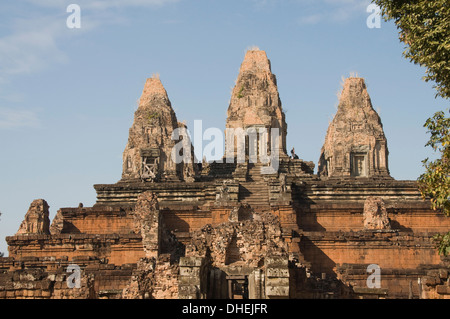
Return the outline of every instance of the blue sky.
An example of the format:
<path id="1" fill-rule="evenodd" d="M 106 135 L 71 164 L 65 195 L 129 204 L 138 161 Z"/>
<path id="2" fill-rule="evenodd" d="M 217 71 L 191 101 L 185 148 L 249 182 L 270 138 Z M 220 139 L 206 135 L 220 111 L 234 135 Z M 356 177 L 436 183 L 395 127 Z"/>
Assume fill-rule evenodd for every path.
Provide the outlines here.
<path id="1" fill-rule="evenodd" d="M 266 51 L 278 80 L 278 86 L 288 125 L 287 149 L 294 147 L 300 158 L 317 163 L 328 125 L 336 111 L 337 95 L 343 78 L 354 72 L 365 78 L 374 107 L 380 114 L 388 141 L 390 173 L 396 179 L 416 179 L 423 171 L 421 161 L 432 154 L 431 149 L 424 147 L 428 136 L 422 124 L 435 112 L 448 107 L 448 103 L 436 97 L 432 84 L 422 81 L 425 70 L 401 57 L 404 47 L 398 40 L 398 32 L 392 23 L 381 22 L 381 28 L 368 28 L 366 23 L 370 1 L 351 0 L 104 0 L 22 0 L 3 3 L 0 10 L 0 186 L 0 251 L 7 253 L 5 237 L 15 234 L 30 204 L 34 199 L 43 198 L 50 204 L 50 219 L 60 207 L 75 207 L 81 202 L 91 207 L 97 198 L 92 184 L 115 183 L 120 179 L 123 152 L 133 118 L 146 78 L 159 73 L 179 120 L 192 127 L 195 120 L 203 120 L 203 128 L 213 127 L 224 128 L 230 94 L 246 50 L 254 45 Z M 73 2 L 81 7 L 81 29 L 69 29 L 66 24 L 67 16 L 66 8 Z"/>

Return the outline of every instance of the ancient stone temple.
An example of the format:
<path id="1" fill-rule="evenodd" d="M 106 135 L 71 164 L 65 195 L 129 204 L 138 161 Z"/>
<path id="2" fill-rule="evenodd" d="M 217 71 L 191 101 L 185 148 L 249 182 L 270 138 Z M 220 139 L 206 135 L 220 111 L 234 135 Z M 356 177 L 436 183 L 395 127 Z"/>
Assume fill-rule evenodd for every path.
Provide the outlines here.
<path id="1" fill-rule="evenodd" d="M 301 160 L 293 151 L 289 157 L 286 147 L 287 127 L 275 76 L 265 51 L 254 49 L 246 53 L 231 96 L 226 123 L 226 153 L 220 162 L 197 161 L 184 124 L 179 123 L 163 84 L 156 76 L 146 81 L 123 154 L 122 178 L 115 184 L 96 184 L 97 200 L 93 207 L 60 208 L 51 224 L 48 215 L 49 205 L 43 200 L 33 201 L 17 233 L 6 238 L 10 256 L 0 258 L 0 298 L 12 298 L 205 299 L 352 298 L 450 298 L 449 260 L 438 255 L 432 239 L 434 234 L 448 231 L 450 221 L 422 200 L 415 181 L 399 181 L 389 176 L 387 143 L 380 118 L 373 108 L 363 79 L 351 77 L 344 82 L 337 112 L 327 131 L 316 174 L 314 162 Z"/>

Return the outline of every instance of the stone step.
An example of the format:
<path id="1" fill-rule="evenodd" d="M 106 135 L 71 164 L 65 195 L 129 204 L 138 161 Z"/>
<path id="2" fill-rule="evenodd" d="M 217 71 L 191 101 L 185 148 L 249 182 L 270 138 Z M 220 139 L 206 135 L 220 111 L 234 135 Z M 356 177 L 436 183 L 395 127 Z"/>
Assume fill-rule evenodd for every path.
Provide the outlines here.
<path id="1" fill-rule="evenodd" d="M 268 190 L 269 191 L 267 186 L 255 186 L 249 187 L 245 186 L 241 186 L 239 189 L 240 192 L 256 193 L 261 193 L 268 194 Z"/>
<path id="2" fill-rule="evenodd" d="M 263 183 L 241 183 L 239 189 L 239 201 L 246 202 L 252 206 L 258 205 L 263 206 L 269 206 L 269 190 L 267 184 Z"/>
<path id="3" fill-rule="evenodd" d="M 263 191 L 268 191 L 268 187 L 266 186 L 253 186 L 249 187 L 247 186 L 242 186 L 239 190 L 252 192 Z"/>
<path id="4" fill-rule="evenodd" d="M 264 199 L 268 199 L 269 197 L 268 195 L 262 194 L 247 193 L 243 192 L 245 193 L 240 193 L 240 197 L 245 198 L 253 198 L 257 199 L 255 198 Z"/>
<path id="5" fill-rule="evenodd" d="M 248 170 L 247 173 L 247 180 L 249 181 L 253 181 L 257 182 L 259 181 L 263 182 L 264 180 L 267 176 L 266 174 L 261 174 L 261 168 L 265 166 L 264 164 L 260 163 L 256 163 L 252 164 L 249 164 Z"/>

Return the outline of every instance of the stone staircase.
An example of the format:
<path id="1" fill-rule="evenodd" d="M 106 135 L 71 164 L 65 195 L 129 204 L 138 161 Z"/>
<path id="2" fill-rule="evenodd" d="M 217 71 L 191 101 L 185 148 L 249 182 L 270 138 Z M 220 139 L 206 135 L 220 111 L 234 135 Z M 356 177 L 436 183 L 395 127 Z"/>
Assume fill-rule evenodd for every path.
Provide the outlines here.
<path id="1" fill-rule="evenodd" d="M 247 177 L 247 181 L 250 182 L 265 183 L 268 177 L 272 175 L 269 174 L 261 174 L 261 168 L 265 166 L 267 166 L 261 163 L 249 163 L 248 166 Z"/>
<path id="2" fill-rule="evenodd" d="M 239 201 L 247 203 L 253 207 L 270 207 L 269 201 L 268 186 L 262 183 L 248 182 L 241 182 L 239 186 Z"/>
<path id="3" fill-rule="evenodd" d="M 256 207 L 261 208 L 265 207 L 266 208 L 270 207 L 269 200 L 269 190 L 267 182 L 265 179 L 266 175 L 261 175 L 260 170 L 263 164 L 257 163 L 248 163 L 248 169 L 247 180 L 244 182 L 240 182 L 239 189 L 239 201 L 248 203 L 250 205 L 254 208 Z"/>

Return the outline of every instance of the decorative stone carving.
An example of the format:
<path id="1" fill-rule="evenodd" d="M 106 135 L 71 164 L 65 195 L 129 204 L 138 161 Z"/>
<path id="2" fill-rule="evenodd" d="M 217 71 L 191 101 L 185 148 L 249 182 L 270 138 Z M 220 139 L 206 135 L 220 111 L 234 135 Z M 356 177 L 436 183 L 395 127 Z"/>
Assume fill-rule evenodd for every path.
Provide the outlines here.
<path id="1" fill-rule="evenodd" d="M 203 157 L 201 165 L 202 170 L 202 174 L 207 175 L 209 174 L 210 170 L 210 164 L 206 159 L 206 157 Z"/>
<path id="2" fill-rule="evenodd" d="M 285 299 L 289 298 L 289 277 L 288 258 L 279 256 L 269 256 L 264 260 L 265 266 L 265 275 L 266 279 L 265 284 L 265 294 L 269 299 L 272 298 Z"/>
<path id="3" fill-rule="evenodd" d="M 239 220 L 239 207 L 234 207 L 230 213 L 228 221 L 229 220 L 231 222 L 238 222 Z"/>
<path id="4" fill-rule="evenodd" d="M 215 267 L 223 267 L 237 260 L 244 261 L 248 267 L 256 267 L 261 266 L 264 259 L 267 255 L 280 256 L 287 256 L 288 247 L 282 236 L 282 229 L 279 219 L 271 213 L 254 213 L 253 218 L 237 222 L 227 222 L 214 227 L 207 225 L 198 231 L 192 232 L 191 241 L 186 247 L 186 257 L 204 257 L 209 251 L 212 264 Z"/>
<path id="5" fill-rule="evenodd" d="M 281 194 L 286 193 L 287 189 L 286 178 L 286 174 L 282 173 L 279 176 L 280 188 Z"/>
<path id="6" fill-rule="evenodd" d="M 194 177 L 194 172 L 192 170 L 192 166 L 186 165 L 184 165 L 184 180 L 187 182 L 194 182 L 195 178 Z"/>
<path id="7" fill-rule="evenodd" d="M 221 185 L 217 187 L 216 198 L 216 203 L 226 203 L 230 201 L 230 192 L 229 185 L 231 181 L 227 180 L 224 180 Z"/>
<path id="8" fill-rule="evenodd" d="M 391 228 L 390 221 L 388 217 L 386 208 L 383 199 L 378 197 L 371 197 L 373 196 L 367 198 L 364 204 L 364 211 L 363 215 L 364 221 L 364 228 L 367 230 L 390 230 Z"/>
<path id="9" fill-rule="evenodd" d="M 330 124 L 326 135 L 325 142 L 322 148 L 319 163 L 318 174 L 322 177 L 375 177 L 389 178 L 387 141 L 384 133 L 382 124 L 380 119 L 373 107 L 363 78 L 349 77 L 344 83 L 340 98 L 337 112 L 333 120 Z"/>
<path id="10" fill-rule="evenodd" d="M 45 200 L 41 199 L 37 199 L 32 202 L 27 213 L 18 230 L 16 235 L 37 234 L 50 234 L 49 225 L 50 225 L 49 214 L 49 206 Z"/>
<path id="11" fill-rule="evenodd" d="M 179 299 L 204 299 L 206 294 L 204 290 L 206 285 L 204 284 L 206 281 L 207 270 L 205 258 L 199 257 L 184 257 L 180 258 L 179 295 Z"/>

